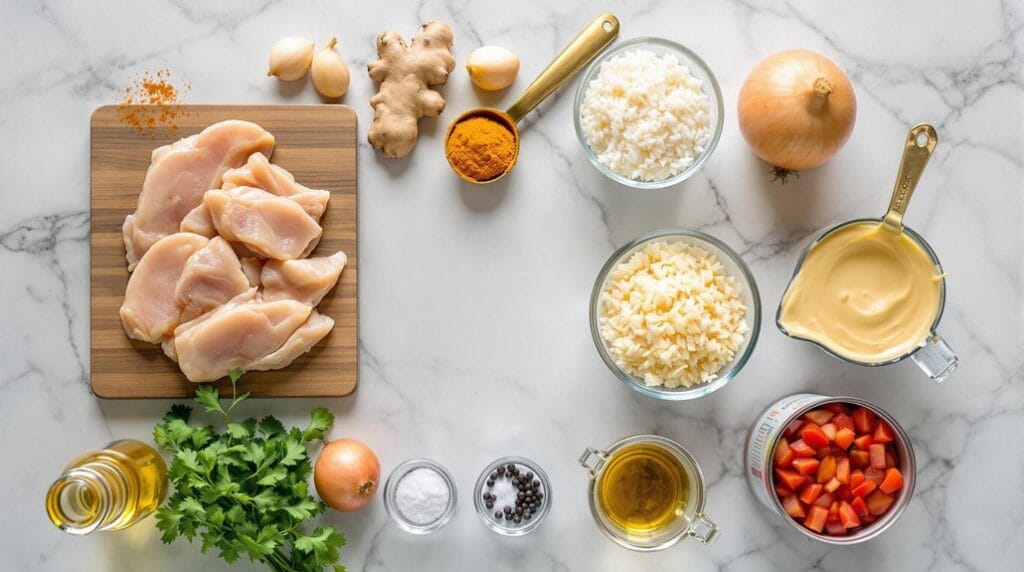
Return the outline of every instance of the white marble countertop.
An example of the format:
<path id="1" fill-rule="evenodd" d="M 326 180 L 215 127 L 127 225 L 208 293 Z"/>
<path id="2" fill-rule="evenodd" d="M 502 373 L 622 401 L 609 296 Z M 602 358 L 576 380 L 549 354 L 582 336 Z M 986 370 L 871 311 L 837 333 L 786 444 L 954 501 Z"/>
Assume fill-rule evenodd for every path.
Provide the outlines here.
<path id="1" fill-rule="evenodd" d="M 285 86 L 264 76 L 267 50 L 280 35 L 339 36 L 353 75 L 345 101 L 359 112 L 361 384 L 355 396 L 323 402 L 339 416 L 333 435 L 362 438 L 379 452 L 385 472 L 410 456 L 433 457 L 453 471 L 464 501 L 449 526 L 430 537 L 413 537 L 390 525 L 379 500 L 362 513 L 327 516 L 348 535 L 343 561 L 352 570 L 771 570 L 1009 570 L 1024 562 L 1024 400 L 1022 379 L 1021 216 L 1024 14 L 1017 3 L 995 0 L 973 2 L 657 1 L 610 7 L 622 21 L 620 39 L 658 35 L 684 43 L 705 58 L 721 82 L 727 113 L 722 143 L 700 174 L 673 189 L 635 193 L 603 179 L 587 160 L 572 129 L 572 83 L 525 122 L 519 166 L 506 182 L 479 191 L 460 184 L 442 160 L 440 133 L 456 112 L 480 102 L 460 64 L 481 43 L 503 44 L 521 54 L 523 69 L 511 91 L 486 101 L 505 106 L 600 8 L 588 2 L 316 2 L 42 1 L 0 3 L 0 163 L 4 177 L 0 215 L 0 263 L 9 277 L 0 283 L 0 416 L 1 552 L 7 570 L 223 570 L 227 565 L 187 544 L 161 545 L 151 519 L 127 531 L 76 538 L 59 533 L 44 517 L 43 492 L 68 458 L 118 437 L 146 438 L 170 401 L 111 402 L 93 398 L 88 387 L 89 115 L 95 107 L 115 101 L 126 82 L 147 68 L 170 67 L 174 78 L 192 83 L 188 103 L 319 102 L 311 85 Z M 934 123 L 941 139 L 906 221 L 930 241 L 948 272 L 949 299 L 940 331 L 963 358 L 960 370 L 944 385 L 931 384 L 910 362 L 879 369 L 851 367 L 778 333 L 770 319 L 800 251 L 820 229 L 847 218 L 881 215 L 888 199 L 906 129 L 920 120 Z M 665 225 L 695 227 L 717 236 L 742 253 L 760 285 L 766 318 L 754 357 L 739 378 L 709 398 L 683 403 L 658 403 L 628 390 L 609 373 L 596 354 L 587 326 L 587 301 L 596 273 L 612 250 L 642 232 Z M 911 433 L 919 465 L 917 492 L 903 517 L 881 537 L 852 549 L 812 543 L 756 504 L 742 475 L 744 433 L 757 414 L 778 397 L 805 390 L 865 397 L 892 412 Z M 585 497 L 586 480 L 575 460 L 585 446 L 603 446 L 625 435 L 652 432 L 677 440 L 696 455 L 710 483 L 707 511 L 721 526 L 721 539 L 709 548 L 690 540 L 658 554 L 633 554 L 606 541 L 590 518 Z M 737 130 L 734 108 L 740 83 L 753 65 L 772 51 L 793 47 L 819 50 L 847 69 L 857 89 L 859 113 L 851 141 L 833 161 L 783 186 L 768 183 L 767 167 L 750 153 Z M 364 143 L 373 88 L 364 71 L 376 32 L 393 28 L 407 37 L 430 18 L 452 24 L 459 66 L 444 91 L 449 107 L 440 120 L 423 122 L 421 142 L 406 160 L 383 160 Z M 532 457 L 549 472 L 557 499 L 537 533 L 517 539 L 499 537 L 483 527 L 472 510 L 469 489 L 483 465 L 506 453 Z M 243 405 L 247 414 L 271 413 L 298 424 L 318 400 L 267 400 Z"/>

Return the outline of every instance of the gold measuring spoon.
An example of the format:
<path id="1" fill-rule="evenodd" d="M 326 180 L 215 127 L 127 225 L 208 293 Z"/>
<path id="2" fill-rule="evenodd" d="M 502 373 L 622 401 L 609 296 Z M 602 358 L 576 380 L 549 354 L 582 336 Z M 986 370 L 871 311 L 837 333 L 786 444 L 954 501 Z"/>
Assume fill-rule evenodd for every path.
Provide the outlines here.
<path id="1" fill-rule="evenodd" d="M 488 107 L 473 108 L 460 114 L 448 127 L 445 140 L 445 151 L 450 165 L 459 177 L 468 182 L 476 184 L 489 184 L 501 179 L 512 169 L 518 159 L 520 140 L 517 123 L 547 97 L 589 62 L 618 36 L 619 22 L 614 15 L 607 13 L 596 18 L 574 38 L 522 94 L 516 102 L 506 111 Z M 514 150 L 510 162 L 498 176 L 485 180 L 477 180 L 460 171 L 452 161 L 449 154 L 452 132 L 459 123 L 475 117 L 482 117 L 495 121 L 510 131 L 514 141 Z"/>
<path id="2" fill-rule="evenodd" d="M 902 230 L 902 220 L 913 193 L 938 142 L 936 131 L 932 125 L 925 123 L 921 123 L 912 127 L 908 133 L 907 139 L 887 213 L 883 216 L 883 222 L 890 227 L 898 231 Z"/>

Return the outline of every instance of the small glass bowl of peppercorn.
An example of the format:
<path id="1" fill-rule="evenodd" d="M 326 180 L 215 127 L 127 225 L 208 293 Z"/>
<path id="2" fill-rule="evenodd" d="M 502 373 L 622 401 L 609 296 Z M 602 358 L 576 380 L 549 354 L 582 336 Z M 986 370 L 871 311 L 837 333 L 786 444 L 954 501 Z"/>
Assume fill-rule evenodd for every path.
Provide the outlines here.
<path id="1" fill-rule="evenodd" d="M 550 481 L 542 469 L 532 461 L 521 457 L 510 456 L 499 459 L 488 465 L 477 480 L 474 490 L 474 504 L 478 515 L 489 528 L 500 534 L 510 536 L 520 536 L 528 533 L 536 528 L 549 512 L 551 503 Z"/>

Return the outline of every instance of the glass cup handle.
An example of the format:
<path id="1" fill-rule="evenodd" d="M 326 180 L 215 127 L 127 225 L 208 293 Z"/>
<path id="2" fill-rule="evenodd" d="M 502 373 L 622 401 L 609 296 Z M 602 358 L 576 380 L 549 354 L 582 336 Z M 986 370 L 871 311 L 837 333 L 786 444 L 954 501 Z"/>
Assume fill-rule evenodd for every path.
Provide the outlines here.
<path id="1" fill-rule="evenodd" d="M 607 458 L 607 452 L 587 447 L 578 460 L 579 464 L 586 469 L 591 478 L 595 478 L 597 474 L 603 466 Z"/>
<path id="2" fill-rule="evenodd" d="M 719 532 L 718 526 L 704 514 L 700 514 L 695 518 L 688 531 L 689 535 L 695 538 L 704 544 L 711 544 L 716 540 Z"/>
<path id="3" fill-rule="evenodd" d="M 959 364 L 959 359 L 952 349 L 937 333 L 933 333 L 926 341 L 922 347 L 911 356 L 915 363 L 933 380 L 938 383 L 945 381 L 957 368 Z"/>

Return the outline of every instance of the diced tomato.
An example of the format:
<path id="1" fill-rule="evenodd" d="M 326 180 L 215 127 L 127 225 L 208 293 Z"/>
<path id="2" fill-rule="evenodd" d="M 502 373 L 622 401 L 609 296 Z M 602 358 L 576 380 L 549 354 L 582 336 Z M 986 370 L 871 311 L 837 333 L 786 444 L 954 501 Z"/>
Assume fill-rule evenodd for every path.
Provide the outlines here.
<path id="1" fill-rule="evenodd" d="M 807 516 L 803 522 L 804 526 L 811 530 L 819 533 L 824 529 L 828 514 L 828 510 L 819 506 L 814 506 L 810 508 Z"/>
<path id="2" fill-rule="evenodd" d="M 789 444 L 789 446 L 793 453 L 797 457 L 812 457 L 816 456 L 816 449 L 809 447 L 801 438 Z"/>
<path id="3" fill-rule="evenodd" d="M 870 454 L 865 450 L 853 450 L 849 452 L 849 457 L 852 467 L 857 468 L 868 468 L 870 461 Z"/>
<path id="4" fill-rule="evenodd" d="M 860 526 L 860 522 L 856 513 L 850 504 L 844 501 L 839 504 L 839 519 L 844 528 L 851 528 Z"/>
<path id="5" fill-rule="evenodd" d="M 785 439 L 780 439 L 776 447 L 774 454 L 774 461 L 775 467 L 787 468 L 787 467 L 791 466 L 794 455 L 793 451 L 790 449 L 789 444 Z"/>
<path id="6" fill-rule="evenodd" d="M 827 509 L 834 501 L 834 496 L 828 492 L 822 494 L 814 501 L 813 505 L 823 507 Z"/>
<path id="7" fill-rule="evenodd" d="M 838 521 L 839 519 L 838 509 L 839 505 L 839 501 L 834 501 L 830 506 L 828 512 L 827 521 Z"/>
<path id="8" fill-rule="evenodd" d="M 787 514 L 794 518 L 803 518 L 806 514 L 805 510 L 795 495 L 791 495 L 783 498 L 782 501 L 782 505 Z"/>
<path id="9" fill-rule="evenodd" d="M 853 509 L 858 517 L 862 517 L 866 516 L 870 514 L 868 510 L 867 506 L 863 498 L 858 496 L 859 497 L 854 497 L 850 504 Z"/>
<path id="10" fill-rule="evenodd" d="M 806 477 L 793 471 L 781 469 L 776 469 L 775 472 L 776 477 L 791 490 L 796 491 L 805 481 Z"/>
<path id="11" fill-rule="evenodd" d="M 883 469 L 886 467 L 885 458 L 885 445 L 878 443 L 874 443 L 869 446 L 870 462 L 871 468 L 879 469 Z"/>
<path id="12" fill-rule="evenodd" d="M 869 513 L 868 515 L 860 517 L 860 518 L 862 525 L 868 525 L 872 523 L 876 520 L 875 516 Z"/>
<path id="13" fill-rule="evenodd" d="M 876 486 L 881 483 L 884 478 L 884 470 L 872 468 L 868 468 L 865 472 L 865 479 L 874 482 Z"/>
<path id="14" fill-rule="evenodd" d="M 818 469 L 820 462 L 817 458 L 799 458 L 794 460 L 792 464 L 794 469 L 799 473 L 803 475 L 810 475 L 815 473 Z"/>
<path id="15" fill-rule="evenodd" d="M 847 484 L 843 484 L 835 491 L 835 495 L 841 500 L 849 502 L 854 498 L 850 492 L 850 488 Z"/>
<path id="16" fill-rule="evenodd" d="M 867 450 L 869 446 L 873 443 L 873 437 L 869 434 L 865 434 L 859 436 L 854 439 L 854 447 L 861 450 Z"/>
<path id="17" fill-rule="evenodd" d="M 849 483 L 850 471 L 850 460 L 844 457 L 837 460 L 836 477 L 841 483 L 845 484 Z"/>
<path id="18" fill-rule="evenodd" d="M 835 439 L 837 428 L 833 423 L 826 423 L 821 426 L 821 430 L 830 441 L 832 441 Z"/>
<path id="19" fill-rule="evenodd" d="M 852 488 L 857 486 L 862 483 L 865 479 L 863 471 L 856 469 L 851 471 L 849 485 Z"/>
<path id="20" fill-rule="evenodd" d="M 865 500 L 869 513 L 877 517 L 885 513 L 893 503 L 894 497 L 881 491 L 873 491 Z"/>
<path id="21" fill-rule="evenodd" d="M 825 490 L 830 493 L 835 492 L 842 484 L 833 476 L 824 486 Z"/>
<path id="22" fill-rule="evenodd" d="M 830 536 L 842 536 L 846 535 L 847 531 L 845 527 L 840 522 L 832 521 L 826 521 L 825 532 Z"/>
<path id="23" fill-rule="evenodd" d="M 855 496 L 864 497 L 870 493 L 875 489 L 877 485 L 872 481 L 868 480 L 864 480 L 864 481 L 850 489 L 851 494 Z"/>
<path id="24" fill-rule="evenodd" d="M 845 428 L 852 431 L 856 428 L 852 419 L 852 418 L 845 413 L 839 413 L 830 421 L 837 426 L 837 429 L 841 429 Z"/>
<path id="25" fill-rule="evenodd" d="M 835 457 L 831 456 L 826 456 L 820 463 L 817 470 L 817 483 L 826 483 L 835 476 L 837 464 Z"/>
<path id="26" fill-rule="evenodd" d="M 816 449 L 827 446 L 831 443 L 816 423 L 806 423 L 800 430 L 800 435 L 804 442 L 810 447 Z"/>
<path id="27" fill-rule="evenodd" d="M 789 423 L 783 433 L 783 437 L 789 438 L 796 434 L 802 426 L 804 422 L 802 418 L 797 418 Z"/>
<path id="28" fill-rule="evenodd" d="M 829 446 L 821 448 L 817 450 L 817 456 L 819 459 L 823 459 L 828 456 L 832 455 L 834 451 L 833 447 Z"/>
<path id="29" fill-rule="evenodd" d="M 844 427 L 837 429 L 833 442 L 839 447 L 845 450 L 849 448 L 854 441 L 856 436 L 854 431 L 850 428 Z"/>
<path id="30" fill-rule="evenodd" d="M 821 484 L 813 483 L 804 486 L 800 493 L 799 498 L 801 501 L 807 504 L 812 504 L 819 496 L 824 488 Z"/>
<path id="31" fill-rule="evenodd" d="M 858 433 L 871 433 L 874 427 L 875 418 L 875 414 L 867 408 L 859 407 L 853 412 L 852 417 L 855 427 Z"/>
<path id="32" fill-rule="evenodd" d="M 887 450 L 885 456 L 886 468 L 893 468 L 897 467 L 897 463 L 895 455 L 891 451 Z"/>
<path id="33" fill-rule="evenodd" d="M 774 490 L 779 497 L 789 496 L 795 492 L 783 483 L 777 481 L 774 486 Z"/>
<path id="34" fill-rule="evenodd" d="M 877 422 L 873 435 L 873 441 L 877 443 L 890 443 L 894 438 L 892 430 L 884 420 L 880 419 Z"/>
<path id="35" fill-rule="evenodd" d="M 816 409 L 803 414 L 806 418 L 817 425 L 821 425 L 828 422 L 835 414 L 835 413 L 826 409 Z"/>
<path id="36" fill-rule="evenodd" d="M 826 405 L 823 408 L 832 412 L 836 414 L 844 413 L 848 413 L 848 409 L 845 403 L 838 402 L 834 402 Z"/>
<path id="37" fill-rule="evenodd" d="M 886 472 L 882 482 L 878 485 L 878 489 L 884 493 L 888 493 L 890 494 L 902 488 L 903 484 L 903 478 L 901 472 L 895 468 L 889 468 Z"/>

